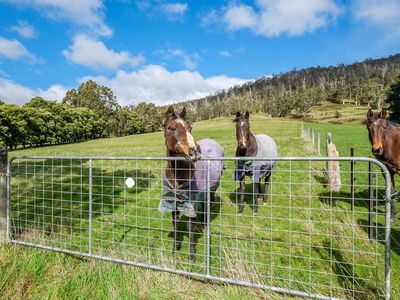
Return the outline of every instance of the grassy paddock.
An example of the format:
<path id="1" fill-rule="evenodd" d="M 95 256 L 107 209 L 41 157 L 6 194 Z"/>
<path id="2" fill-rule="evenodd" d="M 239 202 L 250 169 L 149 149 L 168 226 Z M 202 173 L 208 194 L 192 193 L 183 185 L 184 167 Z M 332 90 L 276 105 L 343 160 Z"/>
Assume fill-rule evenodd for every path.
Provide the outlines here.
<path id="1" fill-rule="evenodd" d="M 382 270 L 370 270 L 361 266 L 370 263 L 371 257 L 360 252 L 354 257 L 351 247 L 369 252 L 383 253 L 383 245 L 378 242 L 370 243 L 365 232 L 366 205 L 357 205 L 354 215 L 349 213 L 350 203 L 343 198 L 348 197 L 348 163 L 341 166 L 345 188 L 334 203 L 321 182 L 323 163 L 277 163 L 270 199 L 267 206 L 262 206 L 257 217 L 252 214 L 250 205 L 246 205 L 244 216 L 238 218 L 234 191 L 238 188 L 231 180 L 233 164 L 227 163 L 217 198 L 212 210 L 212 274 L 326 294 L 332 290 L 337 296 L 373 298 L 377 288 L 372 286 L 377 276 L 382 277 Z M 0 247 L 0 287 L 3 298 L 132 298 L 214 298 L 287 298 L 267 291 L 204 282 L 170 274 L 90 260 L 31 248 L 7 245 Z M 95 253 L 133 260 L 137 259 L 203 273 L 204 233 L 198 226 L 198 260 L 190 265 L 187 259 L 187 237 L 184 237 L 183 249 L 175 256 L 171 255 L 172 240 L 170 215 L 158 213 L 157 208 L 161 187 L 163 163 L 135 162 L 94 162 L 93 179 L 94 196 L 93 247 Z M 15 197 L 13 221 L 20 230 L 14 233 L 21 239 L 41 241 L 54 246 L 66 246 L 83 251 L 87 248 L 87 196 L 87 161 L 63 161 L 16 162 L 14 171 L 23 168 L 33 175 L 14 178 Z M 15 151 L 10 155 L 99 156 L 165 156 L 162 132 L 138 136 L 99 140 L 76 144 Z M 280 156 L 301 156 L 313 154 L 315 150 L 300 137 L 300 123 L 289 120 L 268 119 L 263 116 L 253 116 L 252 121 L 252 132 L 269 134 L 278 142 Z M 358 156 L 369 156 L 369 146 L 365 128 L 355 125 L 307 124 L 303 126 L 332 132 L 334 141 L 342 155 L 354 147 Z M 235 146 L 234 127 L 230 119 L 222 118 L 195 123 L 193 133 L 197 139 L 208 137 L 217 140 L 225 149 L 225 156 L 234 156 Z M 397 243 L 399 221 L 393 223 L 392 280 L 394 298 L 400 297 L 398 272 L 400 248 Z M 358 164 L 358 180 L 360 184 L 355 197 L 365 198 L 366 174 L 360 173 L 366 165 Z M 134 174 L 138 184 L 132 191 L 122 187 L 127 174 Z M 352 228 L 345 224 L 353 223 L 355 217 L 359 225 L 353 229 L 358 239 L 352 244 Z M 345 291 L 353 285 L 366 294 L 352 295 Z M 382 205 L 375 207 L 377 223 L 382 224 Z M 322 272 L 310 274 L 307 270 L 311 263 Z M 348 277 L 353 274 L 364 279 L 353 283 Z M 348 264 L 355 258 L 360 266 L 353 269 Z M 38 186 L 34 199 L 25 196 Z M 290 175 L 292 184 L 288 184 L 288 167 L 294 170 Z M 309 248 L 300 245 L 310 245 L 310 232 L 315 236 Z M 149 230 L 150 227 L 161 229 L 156 234 Z M 338 238 L 334 239 L 325 237 L 333 232 Z M 375 180 L 382 185 L 382 179 L 378 175 Z M 51 164 L 53 176 L 47 174 Z M 330 225 L 326 220 L 332 220 L 335 225 Z M 307 286 L 310 281 L 314 287 Z"/>

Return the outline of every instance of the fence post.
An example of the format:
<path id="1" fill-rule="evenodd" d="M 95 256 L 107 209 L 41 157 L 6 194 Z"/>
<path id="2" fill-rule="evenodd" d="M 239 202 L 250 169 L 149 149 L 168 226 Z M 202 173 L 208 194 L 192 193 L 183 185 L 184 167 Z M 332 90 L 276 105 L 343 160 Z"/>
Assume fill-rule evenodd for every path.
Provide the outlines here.
<path id="1" fill-rule="evenodd" d="M 7 186 L 8 180 L 7 181 L 8 158 L 8 154 L 7 147 L 3 146 L 0 146 L 0 244 L 7 242 L 9 235 L 7 223 L 7 214 L 8 190 Z"/>
<path id="2" fill-rule="evenodd" d="M 206 210 L 207 214 L 206 219 L 207 233 L 207 237 L 206 235 L 207 240 L 206 247 L 207 247 L 206 252 L 206 275 L 210 275 L 210 269 L 211 243 L 210 228 L 210 224 L 211 218 L 210 220 L 211 208 L 211 190 L 210 192 L 211 186 L 210 182 L 211 178 L 211 161 L 207 159 L 207 202 L 206 200 L 207 208 Z"/>
<path id="3" fill-rule="evenodd" d="M 327 161 L 327 170 L 328 180 L 327 187 L 332 191 L 336 192 L 340 192 L 341 188 L 340 168 L 340 164 L 339 161 L 336 161 L 332 159 Z M 336 147 L 332 142 L 332 138 L 330 133 L 328 133 L 327 136 L 327 156 L 331 158 L 337 157 L 339 156 L 339 152 L 337 151 Z"/>
<path id="4" fill-rule="evenodd" d="M 319 129 L 318 128 L 317 139 L 317 152 L 318 156 L 320 155 L 320 151 L 321 137 L 321 133 Z"/>
<path id="5" fill-rule="evenodd" d="M 8 158 L 8 154 L 7 147 L 3 146 L 0 146 L 0 244 L 4 243 L 8 240 L 9 234 L 8 236 L 7 215 L 7 202 L 8 196 L 7 198 L 8 193 L 7 186 L 7 174 Z"/>
<path id="6" fill-rule="evenodd" d="M 350 164 L 350 173 L 351 179 L 350 177 L 351 184 L 350 182 L 351 188 L 351 207 L 352 211 L 354 211 L 355 201 L 355 191 L 354 180 L 355 182 L 354 173 L 354 168 L 355 164 L 354 160 L 351 160 Z M 354 148 L 351 148 L 350 151 L 350 156 L 353 157 L 354 157 Z"/>
<path id="7" fill-rule="evenodd" d="M 88 219 L 89 217 L 88 234 L 88 254 L 91 255 L 92 255 L 92 159 L 90 159 L 89 162 L 89 212 Z"/>
<path id="8" fill-rule="evenodd" d="M 372 162 L 369 162 L 369 166 L 368 173 L 369 174 L 368 178 L 369 192 L 369 205 L 368 224 L 368 230 L 370 242 L 374 241 L 373 240 L 373 222 L 372 218 L 373 202 L 374 195 L 373 194 L 373 176 L 374 178 L 373 170 L 373 166 Z"/>
<path id="9" fill-rule="evenodd" d="M 316 144 L 315 143 L 315 142 L 314 127 L 313 129 L 312 127 L 311 132 L 311 137 L 312 145 Z"/>

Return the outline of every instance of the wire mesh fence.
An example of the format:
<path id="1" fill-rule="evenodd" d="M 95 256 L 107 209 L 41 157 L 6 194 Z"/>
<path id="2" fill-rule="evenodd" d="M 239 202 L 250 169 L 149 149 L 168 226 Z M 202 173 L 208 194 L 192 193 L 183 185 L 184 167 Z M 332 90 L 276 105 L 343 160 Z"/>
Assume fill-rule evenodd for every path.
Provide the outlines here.
<path id="1" fill-rule="evenodd" d="M 244 197 L 244 214 L 238 214 L 241 193 L 239 182 L 232 180 L 237 158 L 218 158 L 224 161 L 224 169 L 216 194 L 202 190 L 204 198 L 193 198 L 196 218 L 195 238 L 196 248 L 196 260 L 189 259 L 188 219 L 182 212 L 178 232 L 181 248 L 172 252 L 175 235 L 171 213 L 160 212 L 160 200 L 166 196 L 165 169 L 168 158 L 16 157 L 10 162 L 9 229 L 11 240 L 15 243 L 33 246 L 204 278 L 262 288 L 295 295 L 322 298 L 388 298 L 390 290 L 390 256 L 389 247 L 390 221 L 390 206 L 385 199 L 390 199 L 390 186 L 381 172 L 386 170 L 378 161 L 365 158 L 340 158 L 342 183 L 341 192 L 331 192 L 326 185 L 325 167 L 327 158 L 278 158 L 272 171 L 267 189 L 261 184 L 258 213 L 254 212 L 255 204 L 254 183 L 247 176 Z M 352 160 L 355 168 L 349 168 Z"/>

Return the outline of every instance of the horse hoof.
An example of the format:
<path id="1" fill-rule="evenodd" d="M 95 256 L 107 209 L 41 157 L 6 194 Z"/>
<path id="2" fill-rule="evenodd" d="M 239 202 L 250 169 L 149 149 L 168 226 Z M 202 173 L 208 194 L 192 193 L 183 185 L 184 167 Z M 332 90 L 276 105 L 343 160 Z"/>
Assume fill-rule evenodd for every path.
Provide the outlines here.
<path id="1" fill-rule="evenodd" d="M 189 256 L 189 260 L 191 261 L 195 261 L 196 260 L 196 256 L 195 253 L 190 253 Z"/>
<path id="2" fill-rule="evenodd" d="M 267 201 L 263 202 L 263 206 L 267 206 L 267 202 L 265 202 Z"/>
<path id="3" fill-rule="evenodd" d="M 238 216 L 242 216 L 243 214 L 243 212 L 238 212 Z"/>

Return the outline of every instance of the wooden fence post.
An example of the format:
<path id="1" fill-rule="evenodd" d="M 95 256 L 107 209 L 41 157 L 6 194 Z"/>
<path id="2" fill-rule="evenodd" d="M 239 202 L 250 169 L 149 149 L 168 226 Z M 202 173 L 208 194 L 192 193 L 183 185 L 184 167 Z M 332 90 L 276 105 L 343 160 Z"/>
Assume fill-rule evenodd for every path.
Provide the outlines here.
<path id="1" fill-rule="evenodd" d="M 311 137 L 312 145 L 316 144 L 315 143 L 315 142 L 314 127 L 313 129 L 312 127 L 311 132 Z"/>
<path id="2" fill-rule="evenodd" d="M 332 191 L 336 192 L 340 192 L 341 188 L 340 169 L 340 165 L 339 161 L 329 160 L 327 163 L 327 168 L 328 182 L 327 187 Z M 336 150 L 336 146 L 332 143 L 332 140 L 331 133 L 327 133 L 327 156 L 330 157 L 338 157 L 340 153 Z"/>
<path id="3" fill-rule="evenodd" d="M 320 155 L 320 151 L 321 137 L 321 133 L 319 129 L 318 128 L 317 141 L 317 152 L 318 156 Z"/>
<path id="4" fill-rule="evenodd" d="M 8 158 L 8 154 L 7 147 L 3 146 L 0 146 L 0 244 L 4 243 L 8 240 L 7 223 L 7 172 Z"/>

